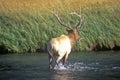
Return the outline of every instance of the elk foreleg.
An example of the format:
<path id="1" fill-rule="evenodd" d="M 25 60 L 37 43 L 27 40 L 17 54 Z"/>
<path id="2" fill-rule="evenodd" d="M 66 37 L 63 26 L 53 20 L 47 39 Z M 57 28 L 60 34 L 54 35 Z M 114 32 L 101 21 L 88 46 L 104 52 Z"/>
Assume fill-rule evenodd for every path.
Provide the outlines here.
<path id="1" fill-rule="evenodd" d="M 64 65 L 67 64 L 68 54 L 65 54 L 63 58 L 63 63 Z"/>

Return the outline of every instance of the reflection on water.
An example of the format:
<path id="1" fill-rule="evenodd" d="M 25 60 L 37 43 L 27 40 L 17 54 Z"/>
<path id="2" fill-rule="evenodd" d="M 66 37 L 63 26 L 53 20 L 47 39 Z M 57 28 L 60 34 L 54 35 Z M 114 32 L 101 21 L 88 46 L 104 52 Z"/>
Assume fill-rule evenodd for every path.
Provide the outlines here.
<path id="1" fill-rule="evenodd" d="M 75 53 L 71 54 L 69 58 L 69 62 L 65 67 L 63 70 L 63 66 L 62 64 L 62 69 L 57 70 L 56 68 L 54 71 L 49 71 L 48 66 L 48 59 L 47 54 L 29 54 L 17 55 L 13 54 L 7 55 L 0 55 L 0 80 L 120 80 L 120 53 L 118 52 L 91 52 L 93 53 L 89 52 L 91 53 Z"/>
<path id="2" fill-rule="evenodd" d="M 68 71 L 58 71 L 54 72 L 55 74 L 51 76 L 53 78 L 51 79 L 58 80 L 70 80 L 71 76 L 70 78 L 70 75 Z"/>

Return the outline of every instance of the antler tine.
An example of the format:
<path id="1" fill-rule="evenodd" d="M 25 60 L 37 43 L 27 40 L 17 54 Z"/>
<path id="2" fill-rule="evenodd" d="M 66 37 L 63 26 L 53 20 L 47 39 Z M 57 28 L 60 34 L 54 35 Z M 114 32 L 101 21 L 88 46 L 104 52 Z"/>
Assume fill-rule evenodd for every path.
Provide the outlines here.
<path id="1" fill-rule="evenodd" d="M 73 12 L 69 14 L 72 14 L 77 15 L 80 19 L 79 23 L 76 25 L 76 27 L 77 29 L 81 27 L 82 23 L 83 19 L 82 21 L 82 16 L 76 13 L 77 12 Z"/>
<path id="2" fill-rule="evenodd" d="M 58 15 L 56 14 L 52 11 L 51 10 L 52 14 L 54 14 L 57 19 L 61 25 L 65 26 L 67 29 L 73 29 L 67 25 L 66 25 L 63 23 L 62 22 Z"/>

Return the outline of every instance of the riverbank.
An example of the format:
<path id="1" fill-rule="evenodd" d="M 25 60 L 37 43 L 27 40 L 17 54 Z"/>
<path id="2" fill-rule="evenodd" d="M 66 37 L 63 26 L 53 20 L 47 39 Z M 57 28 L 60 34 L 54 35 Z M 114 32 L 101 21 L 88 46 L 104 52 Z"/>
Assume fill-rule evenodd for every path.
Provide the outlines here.
<path id="1" fill-rule="evenodd" d="M 74 51 L 81 51 L 102 50 L 109 50 L 113 49 L 120 48 L 120 33 L 119 35 L 120 29 L 120 5 L 119 7 L 120 0 L 104 0 L 98 1 L 100 0 L 94 0 L 91 2 L 88 0 L 78 0 L 72 1 L 72 0 L 68 2 L 68 0 L 60 0 L 62 1 L 56 0 L 51 1 L 43 0 L 45 1 L 39 0 L 20 0 L 22 1 L 15 0 L 11 0 L 11 2 L 6 0 L 2 0 L 0 3 L 0 52 L 13 52 L 17 53 L 26 52 L 35 52 L 36 50 L 45 51 L 46 49 L 46 44 L 49 40 L 50 38 L 59 36 L 62 34 L 67 34 L 64 27 L 61 26 L 56 19 L 51 13 L 50 10 L 53 10 L 59 14 L 64 22 L 70 25 L 74 26 L 78 20 L 79 19 L 75 16 L 69 15 L 69 13 L 75 11 L 81 14 L 84 18 L 83 24 L 81 28 L 80 30 L 79 28 L 79 33 L 83 38 L 84 39 L 79 42 L 78 42 L 74 49 Z"/>

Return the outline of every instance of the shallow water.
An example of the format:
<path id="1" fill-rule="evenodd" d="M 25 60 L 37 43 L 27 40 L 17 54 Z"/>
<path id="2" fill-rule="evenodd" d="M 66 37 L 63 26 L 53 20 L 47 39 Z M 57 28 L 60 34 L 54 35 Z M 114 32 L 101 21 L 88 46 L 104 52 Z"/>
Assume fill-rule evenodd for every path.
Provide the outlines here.
<path id="1" fill-rule="evenodd" d="M 120 80 L 120 52 L 109 51 L 107 52 L 82 52 L 76 53 L 72 52 L 69 57 L 68 61 L 69 61 L 66 67 L 67 68 L 63 70 L 59 70 L 49 71 L 48 66 L 48 58 L 47 54 L 14 54 L 0 55 L 0 80 Z"/>

